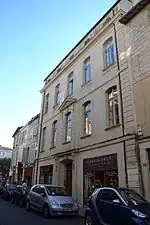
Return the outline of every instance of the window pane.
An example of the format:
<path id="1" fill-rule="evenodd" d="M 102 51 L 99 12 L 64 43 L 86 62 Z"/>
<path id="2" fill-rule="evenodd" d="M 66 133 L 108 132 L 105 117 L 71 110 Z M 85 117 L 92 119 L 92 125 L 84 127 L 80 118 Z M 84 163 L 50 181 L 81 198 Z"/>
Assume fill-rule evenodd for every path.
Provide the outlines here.
<path id="1" fill-rule="evenodd" d="M 68 75 L 68 93 L 69 95 L 73 93 L 73 73 L 72 73 Z"/>
<path id="2" fill-rule="evenodd" d="M 91 134 L 91 103 L 90 102 L 88 103 L 84 106 L 84 112 L 85 110 L 84 115 L 85 118 L 84 119 L 84 134 L 87 135 Z"/>
<path id="3" fill-rule="evenodd" d="M 104 55 L 105 65 L 106 67 L 112 64 L 113 64 L 113 63 L 115 59 L 114 55 L 114 51 L 113 40 L 111 39 L 104 47 Z"/>
<path id="4" fill-rule="evenodd" d="M 56 120 L 53 124 L 52 131 L 52 146 L 55 146 L 56 144 L 56 136 L 57 126 L 56 128 L 57 124 L 57 122 Z"/>
<path id="5" fill-rule="evenodd" d="M 111 126 L 118 124 L 119 124 L 119 111 L 118 100 L 117 91 L 117 87 L 113 87 L 112 89 L 108 91 L 108 125 Z"/>
<path id="6" fill-rule="evenodd" d="M 115 99 L 114 102 L 114 109 L 115 123 L 118 124 L 119 124 L 119 110 L 118 103 L 118 99 Z"/>
<path id="7" fill-rule="evenodd" d="M 71 124 L 72 120 L 71 122 L 72 118 L 72 114 L 70 113 L 68 113 L 66 119 L 66 141 L 70 141 L 71 139 Z"/>
<path id="8" fill-rule="evenodd" d="M 55 103 L 57 106 L 60 102 L 60 89 L 59 91 L 60 85 L 57 85 L 55 89 Z"/>

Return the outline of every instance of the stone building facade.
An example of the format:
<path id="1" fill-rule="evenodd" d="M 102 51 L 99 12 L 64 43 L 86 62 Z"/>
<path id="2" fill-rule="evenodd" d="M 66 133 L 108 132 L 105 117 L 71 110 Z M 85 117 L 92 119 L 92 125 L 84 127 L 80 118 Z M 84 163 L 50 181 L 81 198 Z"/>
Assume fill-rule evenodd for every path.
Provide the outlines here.
<path id="1" fill-rule="evenodd" d="M 31 186 L 34 182 L 34 171 L 35 167 L 34 166 L 37 153 L 38 137 L 39 121 L 40 115 L 38 114 L 28 122 L 25 126 L 17 128 L 17 129 L 13 136 L 14 140 L 13 150 L 13 154 L 10 173 L 12 174 L 12 181 L 16 181 L 18 183 L 24 180 Z"/>
<path id="2" fill-rule="evenodd" d="M 150 166 L 150 106 L 149 101 L 150 91 L 149 86 L 150 88 L 150 5 L 149 0 L 143 0 L 138 2 L 127 14 L 126 13 L 120 21 L 124 26 L 123 28 L 126 39 L 125 40 L 125 48 L 119 53 L 122 53 L 120 59 L 120 69 L 124 71 L 122 75 L 122 82 L 126 87 L 128 91 L 127 99 L 128 99 L 130 111 L 124 114 L 125 121 L 128 117 L 129 118 L 131 125 L 137 134 L 136 139 L 130 147 L 130 149 L 133 149 L 130 153 L 130 158 L 132 162 L 137 160 L 137 167 L 134 163 L 134 170 L 137 171 L 136 174 L 137 180 L 138 178 L 138 170 L 139 172 L 140 185 L 143 190 L 143 195 L 150 201 L 150 174 L 149 170 Z M 136 177 L 131 176 L 132 180 Z M 134 151 L 135 147 L 136 151 Z"/>
<path id="3" fill-rule="evenodd" d="M 92 191 L 92 187 L 109 186 L 120 186 L 133 188 L 140 193 L 144 195 L 144 185 L 142 171 L 140 154 L 139 129 L 137 126 L 136 117 L 130 71 L 132 66 L 129 62 L 130 48 L 127 44 L 127 40 L 126 36 L 127 30 L 126 26 L 120 22 L 121 18 L 126 16 L 128 12 L 132 11 L 139 2 L 135 1 L 119 0 L 112 7 L 67 55 L 45 79 L 45 84 L 41 91 L 42 97 L 42 102 L 40 122 L 38 155 L 36 177 L 35 182 L 44 183 L 51 183 L 65 186 L 69 194 L 71 194 L 82 205 Z M 129 28 L 127 32 L 131 32 Z"/>

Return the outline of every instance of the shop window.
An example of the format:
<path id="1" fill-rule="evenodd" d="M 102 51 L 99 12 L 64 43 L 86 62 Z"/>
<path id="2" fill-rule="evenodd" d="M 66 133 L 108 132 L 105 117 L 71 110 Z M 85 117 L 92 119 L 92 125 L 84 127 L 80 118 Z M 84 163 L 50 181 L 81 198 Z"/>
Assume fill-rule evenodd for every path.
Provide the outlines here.
<path id="1" fill-rule="evenodd" d="M 86 102 L 83 106 L 84 106 L 84 135 L 86 136 L 91 134 L 91 124 L 92 120 L 91 115 L 92 111 L 91 113 L 91 101 Z"/>
<path id="2" fill-rule="evenodd" d="M 69 74 L 68 77 L 68 91 L 67 89 L 68 95 L 72 95 L 73 93 L 74 80 L 73 79 L 73 72 Z"/>
<path id="3" fill-rule="evenodd" d="M 115 60 L 114 51 L 114 46 L 112 37 L 110 38 L 105 42 L 103 46 L 104 56 L 104 68 L 106 68 L 113 64 Z"/>
<path id="4" fill-rule="evenodd" d="M 52 147 L 56 146 L 56 140 L 57 126 L 57 121 L 54 121 L 52 125 Z"/>
<path id="5" fill-rule="evenodd" d="M 119 124 L 119 110 L 118 99 L 118 95 L 117 86 L 114 86 L 112 87 L 106 92 L 107 100 L 108 117 L 108 127 L 111 127 L 116 125 Z"/>
<path id="6" fill-rule="evenodd" d="M 84 62 L 84 84 L 85 84 L 91 80 L 91 66 L 90 57 L 88 57 Z"/>
<path id="7" fill-rule="evenodd" d="M 70 112 L 68 112 L 66 116 L 66 138 L 65 138 L 67 142 L 71 141 L 71 135 L 72 121 L 72 113 Z"/>

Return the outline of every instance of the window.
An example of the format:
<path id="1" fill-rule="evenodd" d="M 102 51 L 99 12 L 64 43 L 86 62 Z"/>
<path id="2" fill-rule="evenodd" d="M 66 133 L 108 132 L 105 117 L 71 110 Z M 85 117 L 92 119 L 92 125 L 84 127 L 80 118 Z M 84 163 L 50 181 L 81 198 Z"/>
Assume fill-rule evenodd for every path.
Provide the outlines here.
<path id="1" fill-rule="evenodd" d="M 74 84 L 73 79 L 73 72 L 69 74 L 68 77 L 68 88 L 67 92 L 68 90 L 68 95 L 74 94 L 73 93 L 73 82 Z"/>
<path id="2" fill-rule="evenodd" d="M 67 142 L 71 141 L 71 128 L 72 116 L 71 112 L 68 112 L 67 116 L 66 114 L 66 140 Z"/>
<path id="3" fill-rule="evenodd" d="M 45 98 L 45 111 L 44 109 L 45 113 L 48 113 L 48 109 L 49 99 L 49 93 L 48 93 Z"/>
<path id="4" fill-rule="evenodd" d="M 111 202 L 114 200 L 119 199 L 118 195 L 112 190 L 106 189 L 104 189 L 100 191 L 97 198 L 97 203 L 102 200 L 102 201 L 106 201 Z"/>
<path id="5" fill-rule="evenodd" d="M 104 67 L 106 68 L 112 64 L 114 63 L 115 58 L 114 53 L 114 49 L 113 40 L 111 37 L 109 40 L 105 42 L 104 47 Z"/>
<path id="6" fill-rule="evenodd" d="M 84 106 L 84 135 L 87 136 L 85 135 L 90 135 L 91 133 L 91 102 L 89 101 L 85 103 Z"/>
<path id="7" fill-rule="evenodd" d="M 115 125 L 119 124 L 119 111 L 118 100 L 118 96 L 117 87 L 115 86 L 111 88 L 107 91 L 108 107 L 108 126 L 111 127 Z"/>
<path id="8" fill-rule="evenodd" d="M 42 133 L 42 150 L 43 150 L 45 146 L 46 132 L 46 127 L 44 127 Z"/>
<path id="9" fill-rule="evenodd" d="M 59 105 L 60 103 L 60 84 L 58 84 L 55 88 L 55 105 Z"/>
<path id="10" fill-rule="evenodd" d="M 85 84 L 91 80 L 91 67 L 90 58 L 87 58 L 84 62 L 84 82 Z"/>
<path id="11" fill-rule="evenodd" d="M 56 135 L 57 127 L 56 127 L 57 125 L 57 121 L 54 121 L 52 125 L 52 147 L 56 146 Z"/>

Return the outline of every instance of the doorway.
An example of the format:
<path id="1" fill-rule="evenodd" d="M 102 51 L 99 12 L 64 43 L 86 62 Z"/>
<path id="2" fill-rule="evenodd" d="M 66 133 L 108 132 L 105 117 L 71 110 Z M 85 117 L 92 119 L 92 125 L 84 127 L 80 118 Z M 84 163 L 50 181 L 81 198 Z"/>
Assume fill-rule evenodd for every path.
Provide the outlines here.
<path id="1" fill-rule="evenodd" d="M 72 162 L 67 164 L 66 165 L 66 190 L 69 195 L 72 195 Z"/>

